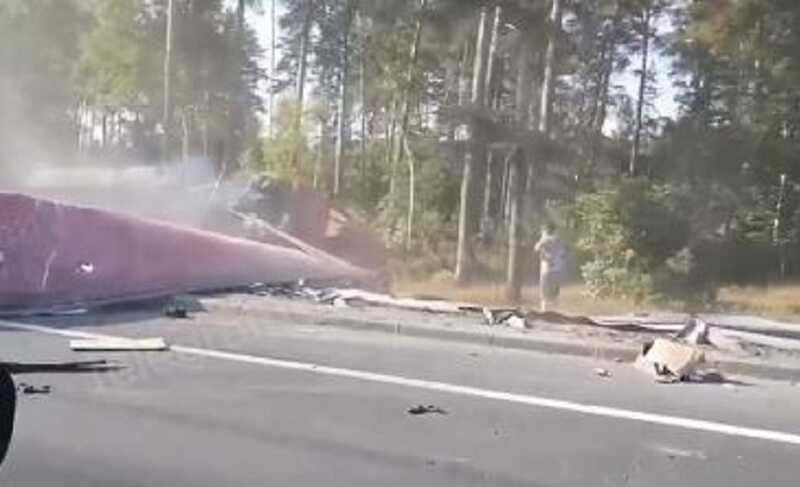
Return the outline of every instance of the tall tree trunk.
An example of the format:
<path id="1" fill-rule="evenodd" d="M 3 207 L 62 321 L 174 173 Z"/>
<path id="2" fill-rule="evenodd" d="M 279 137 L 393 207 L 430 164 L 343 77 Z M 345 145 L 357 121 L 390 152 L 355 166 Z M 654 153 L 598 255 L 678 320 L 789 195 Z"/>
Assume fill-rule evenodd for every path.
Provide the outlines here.
<path id="1" fill-rule="evenodd" d="M 651 10 L 649 6 L 645 6 L 643 12 L 641 39 L 642 61 L 639 76 L 639 87 L 636 111 L 636 115 L 634 135 L 628 170 L 630 177 L 636 177 L 639 173 L 640 168 L 639 164 L 641 145 L 641 138 L 643 127 L 643 113 L 645 101 L 648 73 L 649 51 L 651 32 L 650 28 L 651 18 Z"/>
<path id="2" fill-rule="evenodd" d="M 489 43 L 489 49 L 487 59 L 487 64 L 484 89 L 485 93 L 483 104 L 486 107 L 492 107 L 494 70 L 497 54 L 500 24 L 502 16 L 502 6 L 496 6 L 494 10 L 494 15 Z M 487 157 L 483 205 L 483 209 L 480 224 L 481 231 L 486 235 L 490 231 L 492 195 L 493 189 L 493 171 L 494 153 L 490 150 Z"/>
<path id="3" fill-rule="evenodd" d="M 523 272 L 525 262 L 523 248 L 523 224 L 525 212 L 525 195 L 527 167 L 526 163 L 529 158 L 521 147 L 516 147 L 509 157 L 508 166 L 507 195 L 508 227 L 508 252 L 506 290 L 507 297 L 514 302 L 519 301 L 522 294 Z M 521 130 L 526 130 L 529 124 L 530 113 L 529 109 L 533 93 L 531 75 L 532 65 L 528 49 L 523 44 L 517 54 L 517 81 L 515 101 L 516 109 L 516 122 Z"/>
<path id="4" fill-rule="evenodd" d="M 397 96 L 394 95 L 389 115 L 390 120 L 388 125 L 387 144 L 387 150 L 386 154 L 387 162 L 390 168 L 389 191 L 389 204 L 392 205 L 396 195 L 397 179 L 397 165 L 394 156 L 395 151 L 394 147 L 397 142 L 397 135 L 398 115 L 400 102 Z"/>
<path id="5" fill-rule="evenodd" d="M 337 132 L 337 138 L 335 151 L 333 193 L 334 197 L 338 197 L 342 189 L 342 174 L 344 161 L 344 157 L 347 144 L 347 138 L 349 119 L 349 101 L 348 97 L 350 49 L 350 44 L 349 40 L 352 21 L 353 6 L 353 0 L 347 0 L 345 18 L 342 33 L 343 50 L 342 53 L 342 62 L 339 91 L 339 98 Z"/>
<path id="6" fill-rule="evenodd" d="M 561 0 L 552 0 L 552 7 L 550 15 L 550 32 L 545 59 L 544 73 L 542 85 L 539 122 L 539 130 L 544 136 L 549 135 L 550 131 L 550 116 L 552 111 L 553 99 L 553 94 L 555 79 L 555 61 L 557 53 L 557 45 L 561 30 L 561 21 L 562 17 L 561 6 Z"/>
<path id="7" fill-rule="evenodd" d="M 326 131 L 327 124 L 327 120 L 321 120 L 319 128 L 319 139 L 312 174 L 312 186 L 316 191 L 319 187 L 320 175 L 324 154 L 327 129 Z"/>
<path id="8" fill-rule="evenodd" d="M 478 222 L 480 215 L 479 186 L 486 163 L 484 137 L 478 121 L 479 113 L 473 113 L 470 125 L 470 138 L 465 156 L 461 187 L 457 250 L 455 276 L 456 282 L 460 284 L 466 283 L 470 278 L 475 263 L 473 240 L 478 230 Z M 485 73 L 488 50 L 487 35 L 488 13 L 485 7 L 481 10 L 476 43 L 471 102 L 472 109 L 476 112 L 482 108 L 485 97 Z"/>
<path id="9" fill-rule="evenodd" d="M 394 164 L 398 165 L 402 161 L 406 146 L 405 141 L 407 137 L 411 106 L 411 86 L 413 82 L 417 63 L 423 25 L 423 20 L 422 11 L 426 8 L 428 0 L 420 0 L 420 12 L 416 22 L 414 35 L 410 49 L 409 62 L 405 78 L 401 104 L 399 142 L 395 145 Z"/>
<path id="10" fill-rule="evenodd" d="M 407 140 L 411 106 L 411 87 L 415 75 L 423 26 L 423 11 L 427 6 L 428 0 L 419 0 L 419 11 L 415 26 L 414 34 L 410 48 L 409 60 L 401 97 L 398 109 L 400 114 L 394 118 L 399 118 L 399 132 L 396 136 L 397 140 L 393 140 L 393 151 L 391 157 L 390 194 L 390 206 L 394 205 L 396 194 L 398 168 L 406 154 L 408 145 Z M 413 172 L 411 166 L 414 161 L 408 163 L 410 176 Z M 392 122 L 394 127 L 397 122 Z M 408 190 L 411 191 L 411 183 Z M 410 220 L 410 214 L 406 220 Z M 409 211 L 413 210 L 409 206 Z"/>
<path id="11" fill-rule="evenodd" d="M 460 75 L 459 77 L 458 100 L 458 105 L 463 107 L 466 104 L 470 97 L 470 92 L 469 88 L 470 84 L 470 78 L 468 72 L 469 63 L 471 52 L 471 48 L 469 41 L 465 41 L 459 70 Z"/>
<path id="12" fill-rule="evenodd" d="M 246 26 L 245 20 L 246 0 L 237 0 L 236 17 L 236 70 L 233 82 L 230 118 L 228 125 L 228 141 L 229 155 L 228 159 L 232 162 L 240 145 L 246 126 L 245 116 L 246 106 L 246 100 L 245 87 L 242 78 L 243 66 L 245 62 Z"/>
<path id="13" fill-rule="evenodd" d="M 108 108 L 104 107 L 102 112 L 101 125 L 101 131 L 102 149 L 104 152 L 107 150 L 108 142 Z"/>
<path id="14" fill-rule="evenodd" d="M 556 72 L 556 60 L 558 44 L 561 31 L 562 19 L 561 0 L 553 0 L 549 19 L 550 23 L 550 29 L 547 49 L 545 55 L 539 112 L 538 127 L 540 134 L 545 137 L 551 137 L 551 128 L 550 118 L 552 111 Z M 534 216 L 542 217 L 541 213 L 544 200 L 544 195 L 540 192 L 541 184 L 537 189 L 536 184 L 544 174 L 547 162 L 538 157 L 533 164 L 528 164 L 528 172 L 527 191 Z"/>
<path id="15" fill-rule="evenodd" d="M 297 184 L 302 174 L 301 161 L 299 160 L 301 148 L 300 146 L 302 138 L 300 134 L 303 124 L 306 83 L 308 56 L 314 4 L 314 0 L 305 0 L 306 11 L 301 32 L 300 48 L 296 84 L 296 100 L 295 107 L 296 111 L 294 123 L 294 132 L 297 140 L 292 152 L 291 162 L 291 166 L 296 178 L 295 184 Z"/>
<path id="16" fill-rule="evenodd" d="M 182 141 L 181 148 L 182 160 L 185 166 L 188 163 L 190 156 L 190 124 L 188 111 L 184 109 L 181 114 Z"/>
<path id="17" fill-rule="evenodd" d="M 274 99 L 274 95 L 272 83 L 276 73 L 277 43 L 276 0 L 271 0 L 270 17 L 270 27 L 271 40 L 270 57 L 270 66 L 268 92 L 268 108 L 269 112 L 268 129 L 268 134 L 270 138 L 274 137 L 275 110 Z"/>
<path id="18" fill-rule="evenodd" d="M 165 46 L 164 67 L 164 83 L 162 125 L 163 132 L 162 143 L 162 161 L 166 164 L 169 159 L 170 137 L 172 122 L 172 114 L 173 110 L 172 103 L 172 81 L 173 73 L 172 64 L 173 42 L 174 16 L 175 9 L 174 0 L 167 0 L 166 25 Z"/>
<path id="19" fill-rule="evenodd" d="M 209 128 L 210 106 L 210 93 L 205 90 L 204 95 L 201 129 L 201 134 L 202 152 L 204 160 L 208 160 L 210 154 L 209 145 Z"/>
<path id="20" fill-rule="evenodd" d="M 506 291 L 508 299 L 514 302 L 519 302 L 522 296 L 523 272 L 525 263 L 523 247 L 524 192 L 525 184 L 524 179 L 526 175 L 525 166 L 525 152 L 519 147 L 515 147 L 509 162 L 508 190 L 509 194 L 508 257 Z"/>
<path id="21" fill-rule="evenodd" d="M 500 25 L 502 18 L 502 6 L 496 6 L 495 9 L 489 48 L 486 74 L 485 89 L 485 94 L 484 105 L 488 107 L 492 106 L 493 84 L 494 79 L 495 63 L 497 55 L 499 35 Z"/>
<path id="22" fill-rule="evenodd" d="M 413 242 L 413 233 L 416 204 L 416 161 L 414 156 L 408 147 L 408 139 L 405 139 L 404 143 L 406 144 L 406 157 L 408 161 L 409 177 L 408 209 L 407 214 L 407 223 L 405 247 L 406 252 L 410 252 Z"/>
<path id="23" fill-rule="evenodd" d="M 606 120 L 609 94 L 610 82 L 614 67 L 614 60 L 616 52 L 616 40 L 612 38 L 603 43 L 603 50 L 601 54 L 602 59 L 598 82 L 595 92 L 595 97 L 588 127 L 592 136 L 590 153 L 588 165 L 588 170 L 590 178 L 596 163 Z"/>
<path id="24" fill-rule="evenodd" d="M 311 28 L 314 3 L 314 0 L 305 0 L 306 4 L 306 11 L 301 32 L 300 47 L 296 85 L 296 103 L 299 111 L 297 123 L 298 127 L 302 125 L 302 116 L 305 97 L 307 67 Z"/>
<path id="25" fill-rule="evenodd" d="M 366 79 L 366 57 L 367 47 L 366 28 L 363 17 L 359 8 L 356 12 L 360 43 L 359 50 L 359 91 L 360 119 L 360 160 L 362 176 L 364 175 L 366 166 L 367 148 L 367 117 L 368 113 L 367 104 Z"/>

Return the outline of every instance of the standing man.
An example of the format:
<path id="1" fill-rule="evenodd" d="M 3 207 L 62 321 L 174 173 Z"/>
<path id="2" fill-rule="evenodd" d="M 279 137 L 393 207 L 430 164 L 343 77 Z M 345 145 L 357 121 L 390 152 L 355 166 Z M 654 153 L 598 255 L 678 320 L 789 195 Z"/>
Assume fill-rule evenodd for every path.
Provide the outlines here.
<path id="1" fill-rule="evenodd" d="M 548 223 L 542 227 L 542 237 L 536 245 L 534 250 L 539 254 L 540 262 L 540 299 L 541 311 L 545 312 L 553 306 L 557 306 L 560 293 L 561 282 L 566 271 L 566 248 L 557 234 L 555 224 Z"/>

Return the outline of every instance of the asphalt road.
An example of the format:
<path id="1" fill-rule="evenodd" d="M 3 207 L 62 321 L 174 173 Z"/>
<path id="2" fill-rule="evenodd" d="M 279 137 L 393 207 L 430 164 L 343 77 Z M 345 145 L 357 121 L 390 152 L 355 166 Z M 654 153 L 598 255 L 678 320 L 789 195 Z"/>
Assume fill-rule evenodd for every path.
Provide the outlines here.
<path id="1" fill-rule="evenodd" d="M 15 435 L 9 454 L 0 471 L 0 484 L 17 487 L 197 486 L 429 486 L 486 485 L 565 486 L 798 485 L 800 446 L 790 440 L 800 438 L 800 386 L 743 379 L 733 384 L 656 385 L 626 364 L 333 329 L 201 314 L 193 321 L 174 321 L 141 314 L 124 313 L 99 317 L 52 318 L 35 322 L 49 327 L 119 336 L 162 336 L 185 349 L 161 353 L 79 354 L 69 351 L 67 337 L 0 326 L 0 356 L 4 360 L 70 360 L 99 357 L 118 360 L 126 369 L 102 374 L 43 374 L 16 376 L 16 381 L 53 387 L 49 395 L 20 395 Z M 406 411 L 417 404 L 440 406 L 447 414 L 411 415 Z M 755 429 L 788 434 L 777 441 L 750 434 Z M 603 379 L 592 372 L 595 367 L 609 368 L 613 377 Z M 706 430 L 685 419 L 715 422 Z M 724 433 L 716 423 L 731 426 Z"/>

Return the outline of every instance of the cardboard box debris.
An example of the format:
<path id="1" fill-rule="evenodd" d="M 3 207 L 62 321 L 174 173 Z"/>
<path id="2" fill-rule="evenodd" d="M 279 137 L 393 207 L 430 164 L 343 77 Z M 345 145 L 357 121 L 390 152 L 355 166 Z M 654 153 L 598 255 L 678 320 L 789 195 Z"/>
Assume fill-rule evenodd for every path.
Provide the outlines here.
<path id="1" fill-rule="evenodd" d="M 103 338 L 99 339 L 81 339 L 71 340 L 69 344 L 72 351 L 104 351 L 108 352 L 115 351 L 161 351 L 168 350 L 169 347 L 163 338 L 139 339 L 115 338 Z"/>
<path id="2" fill-rule="evenodd" d="M 657 380 L 661 382 L 668 382 L 685 380 L 700 366 L 705 362 L 705 353 L 695 346 L 666 339 L 657 339 L 653 342 L 645 345 L 642 353 L 637 359 L 635 366 L 641 370 L 650 374 Z"/>

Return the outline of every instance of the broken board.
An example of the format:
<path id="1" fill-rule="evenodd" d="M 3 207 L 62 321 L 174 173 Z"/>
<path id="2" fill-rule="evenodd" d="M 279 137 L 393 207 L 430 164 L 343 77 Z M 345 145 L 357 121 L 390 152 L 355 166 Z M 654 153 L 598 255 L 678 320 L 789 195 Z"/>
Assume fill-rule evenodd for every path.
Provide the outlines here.
<path id="1" fill-rule="evenodd" d="M 99 339 L 81 339 L 71 340 L 69 344 L 72 351 L 104 351 L 108 352 L 115 351 L 164 351 L 170 348 L 163 338 L 139 339 L 113 338 L 101 338 Z"/>

